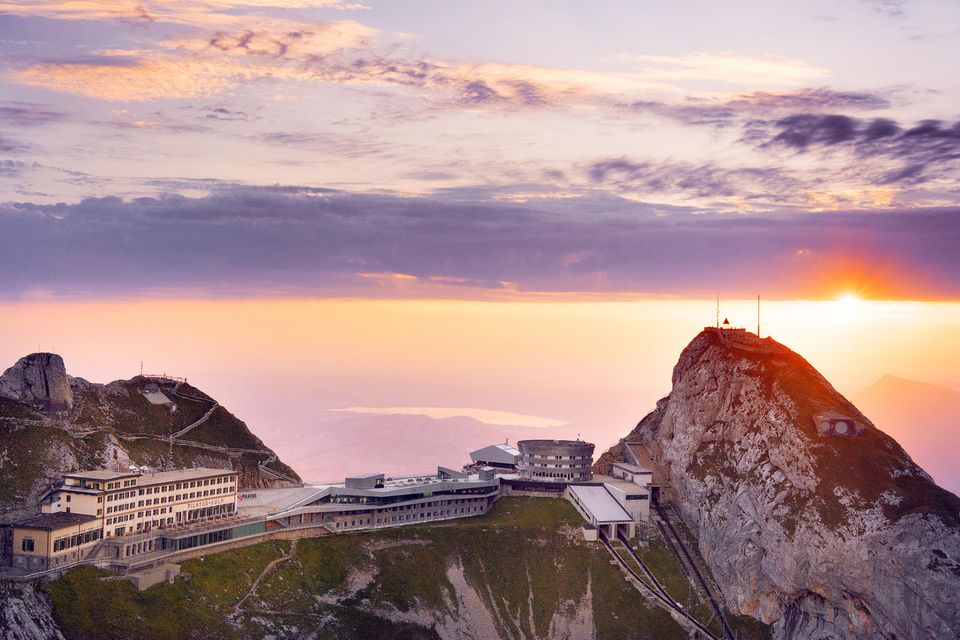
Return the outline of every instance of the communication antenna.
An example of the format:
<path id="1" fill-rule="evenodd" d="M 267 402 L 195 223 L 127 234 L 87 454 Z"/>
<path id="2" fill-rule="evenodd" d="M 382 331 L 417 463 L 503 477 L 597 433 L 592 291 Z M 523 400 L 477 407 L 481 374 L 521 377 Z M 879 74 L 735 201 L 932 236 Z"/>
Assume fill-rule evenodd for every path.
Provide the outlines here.
<path id="1" fill-rule="evenodd" d="M 717 293 L 716 298 L 716 328 L 720 329 L 720 322 L 719 318 L 720 314 L 719 295 L 719 293 Z"/>
<path id="2" fill-rule="evenodd" d="M 142 378 L 143 374 L 143 361 L 141 361 L 140 366 L 140 375 Z"/>
<path id="3" fill-rule="evenodd" d="M 760 330 L 761 326 L 760 319 L 760 294 L 757 297 L 757 335 L 759 339 L 761 337 Z"/>

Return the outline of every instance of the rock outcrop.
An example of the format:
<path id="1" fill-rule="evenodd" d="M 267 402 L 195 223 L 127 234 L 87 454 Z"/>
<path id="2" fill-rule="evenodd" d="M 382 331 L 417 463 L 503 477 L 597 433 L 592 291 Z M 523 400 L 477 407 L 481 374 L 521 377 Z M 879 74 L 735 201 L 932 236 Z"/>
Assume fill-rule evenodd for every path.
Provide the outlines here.
<path id="1" fill-rule="evenodd" d="M 728 608 L 774 625 L 777 639 L 935 639 L 960 637 L 960 498 L 937 486 L 894 440 L 877 428 L 805 360 L 780 343 L 744 332 L 707 329 L 696 337 L 683 352 L 673 372 L 673 391 L 620 443 L 602 456 L 596 470 L 605 472 L 611 461 L 623 459 L 624 442 L 643 442 L 671 480 L 675 506 L 699 540 L 700 550 L 721 588 Z"/>
<path id="2" fill-rule="evenodd" d="M 50 600 L 34 584 L 1 583 L 0 588 L 0 640 L 65 640 L 55 621 Z"/>
<path id="3" fill-rule="evenodd" d="M 0 378 L 0 396 L 36 407 L 48 412 L 71 410 L 74 405 L 74 399 L 62 356 L 50 353 L 34 353 L 18 360 L 16 364 L 5 371 Z"/>
<path id="4" fill-rule="evenodd" d="M 240 483 L 243 488 L 299 485 L 299 477 L 240 420 L 212 398 L 184 381 L 139 377 L 99 385 L 77 377 L 68 377 L 61 357 L 51 354 L 34 354 L 21 359 L 0 378 L 0 521 L 35 513 L 39 496 L 62 481 L 62 472 L 101 468 L 126 468 L 132 464 L 159 469 L 198 467 L 231 468 L 240 472 Z"/>

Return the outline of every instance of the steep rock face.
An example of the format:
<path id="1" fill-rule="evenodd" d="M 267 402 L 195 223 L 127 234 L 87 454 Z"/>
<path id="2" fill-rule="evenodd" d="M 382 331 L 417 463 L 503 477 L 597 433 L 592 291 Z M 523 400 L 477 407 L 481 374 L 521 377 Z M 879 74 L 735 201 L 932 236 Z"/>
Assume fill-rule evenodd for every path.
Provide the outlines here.
<path id="1" fill-rule="evenodd" d="M 81 378 L 67 378 L 62 359 L 50 354 L 35 354 L 22 359 L 4 375 L 0 401 L 0 521 L 35 513 L 42 492 L 62 481 L 62 472 L 102 468 L 126 469 L 131 464 L 159 469 L 200 467 L 229 468 L 239 471 L 241 488 L 297 485 L 300 478 L 242 422 L 208 395 L 180 380 L 136 378 L 103 384 L 93 384 Z M 50 402 L 43 403 L 40 388 L 45 389 Z M 69 381 L 64 393 L 62 381 Z"/>
<path id="2" fill-rule="evenodd" d="M 54 619 L 50 600 L 33 585 L 28 584 L 0 583 L 0 640 L 65 640 Z"/>
<path id="3" fill-rule="evenodd" d="M 38 407 L 45 411 L 61 411 L 73 409 L 74 400 L 63 359 L 58 355 L 50 353 L 34 353 L 18 360 L 16 364 L 5 371 L 0 378 L 0 397 L 6 398 Z"/>
<path id="4" fill-rule="evenodd" d="M 721 587 L 728 608 L 774 625 L 778 638 L 946 638 L 960 635 L 960 499 L 935 485 L 894 440 L 878 429 L 801 357 L 770 338 L 762 340 L 746 332 L 705 329 L 683 351 L 673 373 L 673 389 L 625 440 L 644 442 L 671 480 L 677 509 L 699 539 L 701 552 Z M 603 455 L 596 466 L 602 472 L 623 455 L 622 442 Z"/>

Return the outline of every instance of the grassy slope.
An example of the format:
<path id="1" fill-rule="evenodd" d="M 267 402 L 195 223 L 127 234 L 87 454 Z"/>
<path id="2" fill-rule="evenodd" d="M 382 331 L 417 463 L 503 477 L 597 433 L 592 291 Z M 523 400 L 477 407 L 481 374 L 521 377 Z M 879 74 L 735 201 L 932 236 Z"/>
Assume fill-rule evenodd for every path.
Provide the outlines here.
<path id="1" fill-rule="evenodd" d="M 566 611 L 584 595 L 589 574 L 598 639 L 685 638 L 685 634 L 664 612 L 648 607 L 598 545 L 584 542 L 564 533 L 580 523 L 570 504 L 558 500 L 510 498 L 500 501 L 489 515 L 434 527 L 418 526 L 371 533 L 330 536 L 300 541 L 290 561 L 278 565 L 244 606 L 249 611 L 232 625 L 224 621 L 264 566 L 284 553 L 287 543 L 267 543 L 183 563 L 183 570 L 191 577 L 139 593 L 127 581 L 102 581 L 102 573 L 88 568 L 76 570 L 49 586 L 57 617 L 70 638 L 215 638 L 255 637 L 279 630 L 288 638 L 316 631 L 320 639 L 401 638 L 437 638 L 433 630 L 378 618 L 377 611 L 424 609 L 445 611 L 453 588 L 446 575 L 450 563 L 461 562 L 468 583 L 483 595 L 486 606 L 500 613 L 502 637 L 531 636 L 531 625 L 543 637 L 555 612 Z M 346 587 L 350 573 L 374 566 L 374 579 L 351 597 Z M 400 541 L 408 544 L 370 551 L 371 545 Z M 324 604 L 316 599 L 321 595 L 334 596 L 340 604 Z"/>
<path id="2" fill-rule="evenodd" d="M 722 626 L 709 603 L 701 599 L 686 577 L 680 562 L 662 539 L 654 538 L 646 548 L 636 548 L 637 552 L 668 592 L 699 620 L 708 626 L 718 636 L 722 636 Z M 728 623 L 740 640 L 764 640 L 771 637 L 771 628 L 752 618 L 735 615 L 725 611 Z"/>

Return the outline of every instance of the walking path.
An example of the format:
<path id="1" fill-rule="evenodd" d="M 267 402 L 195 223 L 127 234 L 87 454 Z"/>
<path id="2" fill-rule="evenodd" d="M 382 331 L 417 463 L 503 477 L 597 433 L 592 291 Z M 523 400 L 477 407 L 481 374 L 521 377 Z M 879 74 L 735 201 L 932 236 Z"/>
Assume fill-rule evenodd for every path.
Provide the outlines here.
<path id="1" fill-rule="evenodd" d="M 292 559 L 297 546 L 298 540 L 294 539 L 291 543 L 290 549 L 280 557 L 273 560 L 267 565 L 253 583 L 249 591 L 234 607 L 233 615 L 239 615 L 243 610 L 243 606 L 250 597 L 254 595 L 261 581 L 266 577 L 279 565 Z M 258 610 L 257 613 L 262 613 Z"/>

